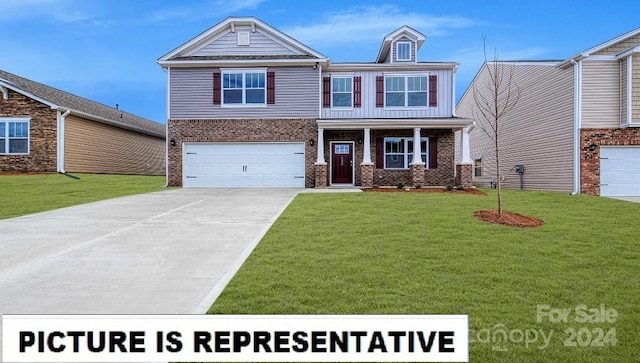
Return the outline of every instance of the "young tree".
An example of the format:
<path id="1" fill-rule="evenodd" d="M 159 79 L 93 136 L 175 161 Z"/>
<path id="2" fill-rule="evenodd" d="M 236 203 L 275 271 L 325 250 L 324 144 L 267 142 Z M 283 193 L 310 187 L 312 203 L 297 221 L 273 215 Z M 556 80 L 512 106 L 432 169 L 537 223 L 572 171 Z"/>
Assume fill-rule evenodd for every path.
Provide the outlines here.
<path id="1" fill-rule="evenodd" d="M 472 111 L 473 118 L 478 122 L 476 124 L 493 142 L 496 166 L 496 179 L 498 214 L 502 214 L 501 174 L 500 167 L 500 136 L 503 128 L 502 121 L 505 115 L 515 107 L 519 100 L 521 92 L 517 85 L 513 83 L 515 64 L 510 65 L 498 59 L 498 53 L 494 51 L 493 61 L 488 61 L 486 47 L 486 39 L 484 39 L 484 66 L 489 77 L 480 90 L 477 84 L 473 86 L 473 98 L 475 106 Z"/>

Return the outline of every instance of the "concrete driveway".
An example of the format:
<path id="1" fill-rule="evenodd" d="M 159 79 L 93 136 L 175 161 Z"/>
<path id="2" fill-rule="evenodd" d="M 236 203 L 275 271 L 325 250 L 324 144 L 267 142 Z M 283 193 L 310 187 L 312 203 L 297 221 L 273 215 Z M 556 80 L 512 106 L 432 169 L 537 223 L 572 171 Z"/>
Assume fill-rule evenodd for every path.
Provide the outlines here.
<path id="1" fill-rule="evenodd" d="M 279 215 L 301 189 L 174 189 L 160 192 L 115 199 L 0 221 L 0 314 L 194 314 L 204 313 Z"/>
<path id="2" fill-rule="evenodd" d="M 630 196 L 632 197 L 608 197 L 614 199 L 615 199 L 632 202 L 636 203 L 640 203 L 640 197 L 634 196 L 636 197 Z"/>

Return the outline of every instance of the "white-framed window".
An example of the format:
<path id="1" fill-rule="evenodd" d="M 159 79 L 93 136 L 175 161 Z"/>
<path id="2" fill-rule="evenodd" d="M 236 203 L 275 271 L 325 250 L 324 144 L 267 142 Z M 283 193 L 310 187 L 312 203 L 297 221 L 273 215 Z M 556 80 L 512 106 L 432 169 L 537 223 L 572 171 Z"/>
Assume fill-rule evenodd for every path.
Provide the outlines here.
<path id="1" fill-rule="evenodd" d="M 396 60 L 401 61 L 410 61 L 411 59 L 411 42 L 399 42 L 397 43 L 396 44 Z"/>
<path id="2" fill-rule="evenodd" d="M 253 70 L 249 71 L 243 70 L 222 70 L 222 106 L 247 105 L 255 105 L 257 106 L 266 105 L 266 70 Z"/>
<path id="3" fill-rule="evenodd" d="M 29 154 L 30 135 L 29 130 L 30 119 L 26 118 L 0 118 L 0 154 Z"/>
<path id="4" fill-rule="evenodd" d="M 413 146 L 414 139 L 411 137 L 401 138 L 403 137 L 388 137 L 384 139 L 384 169 L 408 169 L 413 159 Z M 425 168 L 428 168 L 428 137 L 423 137 L 421 140 L 421 159 L 425 164 Z"/>
<path id="5" fill-rule="evenodd" d="M 332 107 L 353 107 L 353 77 L 331 77 L 332 85 Z"/>
<path id="6" fill-rule="evenodd" d="M 474 160 L 474 177 L 481 177 L 482 175 L 482 159 L 483 158 L 479 157 Z"/>
<path id="7" fill-rule="evenodd" d="M 428 75 L 405 75 L 399 75 L 397 76 L 385 76 L 385 107 L 428 107 Z"/>

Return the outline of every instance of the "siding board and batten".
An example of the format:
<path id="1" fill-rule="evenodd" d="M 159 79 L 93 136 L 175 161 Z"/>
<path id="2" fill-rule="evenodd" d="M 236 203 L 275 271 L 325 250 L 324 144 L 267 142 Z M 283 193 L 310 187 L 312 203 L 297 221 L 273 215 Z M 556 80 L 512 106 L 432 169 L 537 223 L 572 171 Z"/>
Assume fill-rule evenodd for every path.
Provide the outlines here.
<path id="1" fill-rule="evenodd" d="M 322 108 L 322 118 L 333 119 L 383 118 L 420 118 L 443 117 L 451 117 L 451 113 L 453 101 L 449 86 L 452 82 L 453 73 L 452 70 L 427 70 L 419 72 L 389 72 L 390 75 L 394 73 L 401 74 L 412 74 L 423 75 L 426 73 L 437 76 L 437 107 L 409 108 L 408 109 L 398 108 L 376 107 L 377 103 L 376 96 L 376 77 L 383 76 L 382 72 L 375 72 L 359 71 L 346 73 L 338 72 L 327 72 L 323 73 L 323 77 L 335 77 L 348 76 L 361 77 L 362 101 L 361 107 L 357 108 Z"/>

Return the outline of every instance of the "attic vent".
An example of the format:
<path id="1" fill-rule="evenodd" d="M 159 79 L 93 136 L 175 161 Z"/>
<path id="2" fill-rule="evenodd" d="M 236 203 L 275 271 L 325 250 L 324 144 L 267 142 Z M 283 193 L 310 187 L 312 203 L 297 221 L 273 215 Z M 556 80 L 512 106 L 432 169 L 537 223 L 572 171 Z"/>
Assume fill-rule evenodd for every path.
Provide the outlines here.
<path id="1" fill-rule="evenodd" d="M 243 31 L 241 32 L 237 32 L 237 42 L 238 46 L 246 46 L 250 45 L 250 33 L 247 31 Z"/>

